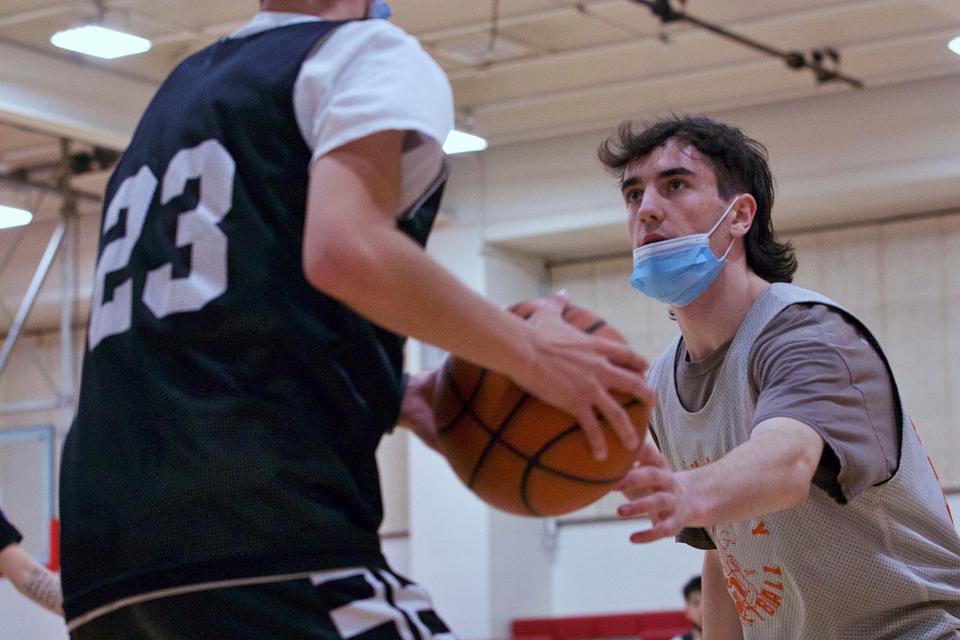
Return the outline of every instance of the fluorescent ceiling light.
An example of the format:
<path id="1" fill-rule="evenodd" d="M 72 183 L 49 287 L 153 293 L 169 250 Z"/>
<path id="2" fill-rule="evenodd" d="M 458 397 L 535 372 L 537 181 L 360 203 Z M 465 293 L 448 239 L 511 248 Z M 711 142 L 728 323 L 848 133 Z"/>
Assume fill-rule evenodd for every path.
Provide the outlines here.
<path id="1" fill-rule="evenodd" d="M 488 147 L 488 143 L 484 138 L 458 130 L 452 130 L 448 136 L 444 144 L 443 149 L 447 154 L 452 154 L 483 151 Z"/>
<path id="2" fill-rule="evenodd" d="M 58 47 L 101 58 L 111 59 L 146 52 L 152 47 L 149 40 L 136 36 L 95 25 L 87 25 L 55 33 L 51 38 L 51 43 Z"/>
<path id="3" fill-rule="evenodd" d="M 33 216 L 31 212 L 16 208 L 0 205 L 0 229 L 12 228 L 29 224 L 32 220 Z"/>
<path id="4" fill-rule="evenodd" d="M 955 54 L 960 55 L 960 36 L 954 38 L 949 42 L 948 46 Z"/>

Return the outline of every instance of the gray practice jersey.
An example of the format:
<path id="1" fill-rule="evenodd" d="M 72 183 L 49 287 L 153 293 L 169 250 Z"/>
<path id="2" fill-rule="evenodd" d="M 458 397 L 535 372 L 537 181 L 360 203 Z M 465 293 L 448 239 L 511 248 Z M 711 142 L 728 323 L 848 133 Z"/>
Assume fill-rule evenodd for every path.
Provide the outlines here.
<path id="1" fill-rule="evenodd" d="M 727 587 L 738 611 L 746 639 L 920 639 L 950 637 L 960 628 L 960 539 L 953 527 L 942 490 L 905 411 L 899 407 L 902 418 L 899 466 L 890 481 L 866 488 L 842 506 L 824 490 L 814 486 L 808 499 L 797 507 L 749 521 L 717 525 L 707 532 L 719 552 Z M 693 468 L 716 460 L 749 439 L 758 405 L 749 383 L 750 355 L 755 342 L 772 318 L 789 306 L 802 303 L 837 304 L 822 296 L 788 284 L 773 284 L 758 298 L 743 322 L 724 359 L 712 393 L 698 412 L 685 410 L 678 397 L 674 375 L 679 339 L 655 362 L 650 378 L 660 400 L 651 424 L 661 449 L 675 470 Z M 877 346 L 864 327 L 861 333 Z"/>

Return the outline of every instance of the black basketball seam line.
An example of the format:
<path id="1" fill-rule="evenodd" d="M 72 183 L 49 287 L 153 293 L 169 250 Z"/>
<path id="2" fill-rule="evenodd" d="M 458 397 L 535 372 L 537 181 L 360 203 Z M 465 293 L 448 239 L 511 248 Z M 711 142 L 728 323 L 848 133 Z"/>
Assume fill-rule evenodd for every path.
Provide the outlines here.
<path id="1" fill-rule="evenodd" d="M 479 393 L 488 371 L 487 369 L 482 369 L 475 385 L 469 399 L 465 398 L 464 395 L 456 384 L 456 380 L 451 371 L 448 377 L 450 381 L 450 387 L 452 392 L 460 402 L 460 409 L 457 415 L 449 422 L 438 430 L 438 434 L 442 434 L 451 429 L 466 414 Z"/>
<path id="2" fill-rule="evenodd" d="M 528 460 L 528 468 L 535 468 L 562 478 L 592 484 L 602 484 L 614 481 L 609 479 L 596 479 L 586 478 L 569 473 L 544 464 L 539 462 L 539 458 L 547 448 L 559 440 L 580 428 L 579 423 L 574 423 L 570 427 L 556 435 L 531 456 L 520 456 Z M 625 409 L 629 409 L 641 402 L 635 399 L 621 406 Z"/>
<path id="3" fill-rule="evenodd" d="M 523 502 L 528 511 L 535 516 L 542 515 L 532 506 L 528 493 L 528 481 L 533 469 L 539 469 L 565 479 L 572 480 L 587 484 L 608 484 L 620 479 L 618 478 L 603 480 L 582 478 L 578 476 L 554 469 L 540 463 L 540 458 L 547 449 L 560 440 L 580 428 L 579 423 L 574 423 L 571 427 L 557 434 L 532 455 L 527 458 L 527 466 L 522 475 L 520 491 Z M 628 409 L 639 403 L 638 399 L 634 399 L 623 405 L 623 409 Z"/>
<path id="4" fill-rule="evenodd" d="M 495 430 L 484 422 L 472 409 L 472 404 L 481 389 L 484 380 L 489 370 L 482 367 L 479 378 L 469 399 L 465 398 L 456 384 L 456 380 L 452 374 L 448 376 L 450 379 L 450 388 L 461 404 L 460 410 L 457 415 L 446 424 L 438 429 L 438 434 L 442 435 L 454 427 L 459 420 L 467 413 L 480 424 L 489 435 L 493 435 Z M 585 333 L 591 334 L 595 332 L 606 325 L 605 320 L 600 319 L 585 329 Z M 449 360 L 451 371 L 453 361 Z M 518 451 L 513 452 L 520 455 Z"/>
<path id="5" fill-rule="evenodd" d="M 606 322 L 601 319 L 592 324 L 588 328 L 584 329 L 584 332 L 590 334 L 594 333 L 605 326 L 606 326 Z"/>
<path id="6" fill-rule="evenodd" d="M 502 444 L 506 450 L 512 453 L 527 463 L 522 477 L 520 490 L 522 499 L 529 512 L 534 515 L 541 515 L 530 505 L 527 487 L 529 477 L 533 470 L 537 469 L 564 479 L 590 484 L 608 484 L 619 479 L 590 479 L 567 473 L 541 463 L 540 458 L 545 450 L 580 427 L 579 423 L 576 423 L 547 442 L 532 456 L 528 457 L 512 445 L 502 439 L 501 435 L 530 394 L 524 390 L 524 394 L 496 429 L 493 428 L 480 418 L 473 409 L 472 403 L 478 394 L 488 370 L 483 368 L 469 400 L 465 399 L 455 383 L 455 380 L 451 374 L 451 389 L 461 403 L 461 408 L 457 415 L 446 425 L 437 431 L 442 434 L 451 429 L 466 414 L 470 415 L 476 422 L 490 437 L 483 450 L 474 465 L 467 486 L 472 489 L 483 463 L 497 443 Z M 585 333 L 592 334 L 607 325 L 606 320 L 600 319 L 585 329 Z M 636 405 L 639 401 L 635 399 L 623 406 L 626 410 Z"/>
<path id="7" fill-rule="evenodd" d="M 528 489 L 528 480 L 534 470 L 539 470 L 567 480 L 574 481 L 584 484 L 597 485 L 610 484 L 620 478 L 597 479 L 585 478 L 549 467 L 540 462 L 540 458 L 547 449 L 557 442 L 580 428 L 579 423 L 574 423 L 571 427 L 559 433 L 549 440 L 536 452 L 527 458 L 527 465 L 521 477 L 520 492 L 522 501 L 530 514 L 536 516 L 543 515 L 533 507 L 530 500 Z"/>
<path id="8" fill-rule="evenodd" d="M 472 488 L 483 462 L 494 445 L 499 443 L 508 451 L 527 463 L 527 468 L 531 470 L 531 462 L 533 462 L 532 467 L 553 475 L 569 480 L 589 484 L 608 484 L 618 479 L 603 478 L 599 479 L 587 478 L 566 472 L 539 462 L 538 456 L 542 453 L 542 448 L 533 458 L 527 455 L 508 442 L 499 437 L 502 432 L 525 400 L 531 396 L 525 393 L 507 417 L 504 425 L 495 430 L 491 427 L 474 412 L 471 407 L 466 411 L 491 437 L 471 472 L 470 479 L 467 486 Z M 581 427 L 579 423 L 575 423 L 558 436 L 563 437 Z M 639 400 L 634 400 L 621 406 L 628 409 L 639 403 Z M 559 438 L 555 436 L 554 440 L 549 441 L 545 446 L 549 446 Z"/>
<path id="9" fill-rule="evenodd" d="M 495 430 L 491 427 L 481 418 L 477 414 L 471 407 L 468 407 L 465 412 L 467 414 L 476 422 L 478 426 L 482 429 L 489 435 L 494 435 Z M 523 453 L 508 442 L 500 440 L 504 447 L 519 457 L 525 459 L 526 457 Z"/>
<path id="10" fill-rule="evenodd" d="M 470 475 L 470 479 L 466 486 L 472 488 L 475 482 L 481 466 L 496 444 L 501 443 L 506 444 L 501 435 L 519 409 L 530 395 L 525 391 L 517 402 L 504 418 L 496 429 L 488 432 L 490 437 L 483 450 L 476 461 Z M 515 452 L 519 455 L 519 451 Z"/>
<path id="11" fill-rule="evenodd" d="M 569 480 L 590 484 L 606 484 L 613 481 L 612 479 L 598 479 L 586 478 L 565 472 L 559 469 L 545 464 L 541 462 L 537 462 L 534 466 L 535 468 L 550 474 Z M 529 466 L 530 458 L 523 452 L 505 440 L 498 438 L 496 440 L 508 451 L 522 460 L 527 461 Z M 496 435 L 495 430 L 491 427 L 474 412 L 472 408 L 468 408 L 466 412 L 470 415 L 483 430 L 490 436 Z M 566 435 L 571 431 L 579 428 L 579 423 L 575 423 L 563 433 Z M 636 400 L 622 406 L 629 408 L 640 402 Z M 470 478 L 475 479 L 474 473 Z M 529 393 L 524 395 L 529 398 Z"/>
<path id="12" fill-rule="evenodd" d="M 472 488 L 478 474 L 479 468 L 496 442 L 502 444 L 504 448 L 522 460 L 527 460 L 527 456 L 511 444 L 498 437 L 507 424 L 502 424 L 499 429 L 495 429 L 486 423 L 474 410 L 472 404 L 479 392 L 488 370 L 483 368 L 469 400 L 465 399 L 456 384 L 455 378 L 450 374 L 450 389 L 461 402 L 461 408 L 458 414 L 446 425 L 438 431 L 442 434 L 451 429 L 465 415 L 469 415 L 487 434 L 490 438 L 477 462 L 472 470 L 467 486 Z M 506 420 L 507 423 L 530 395 L 525 392 L 522 397 L 511 411 Z M 563 472 L 544 465 L 539 465 L 541 469 L 547 472 L 562 475 Z M 573 475 L 569 479 L 577 479 Z"/>
<path id="13" fill-rule="evenodd" d="M 465 414 L 470 413 L 473 418 L 479 421 L 479 417 L 474 414 L 472 410 L 472 404 L 478 395 L 488 371 L 487 369 L 482 369 L 479 377 L 469 399 L 466 399 L 456 384 L 456 380 L 451 371 L 449 377 L 451 390 L 460 402 L 460 409 L 456 416 L 445 425 L 438 429 L 438 435 L 442 435 L 454 427 L 457 423 Z"/>
<path id="14" fill-rule="evenodd" d="M 534 515 L 540 515 L 530 507 L 526 495 L 526 479 L 535 468 L 547 473 L 568 480 L 589 484 L 608 484 L 620 478 L 604 479 L 584 478 L 547 465 L 539 461 L 539 456 L 542 455 L 543 447 L 533 457 L 529 457 L 510 443 L 499 437 L 500 430 L 495 430 L 476 414 L 471 405 L 465 405 L 465 410 L 459 415 L 469 414 L 484 431 L 492 437 L 481 456 L 485 456 L 488 448 L 492 448 L 491 442 L 501 444 L 505 449 L 519 458 L 527 462 L 527 466 L 522 477 L 520 490 L 522 499 L 530 512 Z M 574 424 L 547 443 L 547 447 L 557 440 L 580 428 L 579 422 Z M 479 464 L 473 467 L 468 485 L 471 489 L 479 472 Z M 513 415 L 529 394 L 525 394 L 510 413 L 511 420 Z M 639 400 L 635 399 L 621 406 L 628 409 L 638 404 Z M 451 387 L 456 390 L 456 386 L 451 383 Z"/>

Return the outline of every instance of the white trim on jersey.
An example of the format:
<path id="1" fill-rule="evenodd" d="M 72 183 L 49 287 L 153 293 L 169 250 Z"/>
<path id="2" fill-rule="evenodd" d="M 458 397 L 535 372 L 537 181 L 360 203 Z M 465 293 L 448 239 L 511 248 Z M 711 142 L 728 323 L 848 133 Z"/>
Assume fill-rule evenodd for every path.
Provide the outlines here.
<path id="1" fill-rule="evenodd" d="M 357 20 L 341 26 L 316 46 L 304 61 L 294 86 L 293 102 L 298 126 L 314 160 L 348 143 L 381 131 L 398 130 L 411 132 L 415 137 L 406 143 L 402 163 L 402 191 L 397 213 L 407 211 L 440 172 L 444 157 L 442 146 L 454 124 L 452 89 L 444 72 L 412 36 L 385 20 Z M 276 12 L 259 12 L 249 24 L 232 34 L 231 38 L 246 37 L 266 30 L 321 19 L 303 14 Z"/>
<path id="2" fill-rule="evenodd" d="M 68 631 L 72 631 L 98 618 L 128 606 L 145 603 L 155 600 L 211 590 L 216 589 L 238 587 L 279 582 L 302 579 L 308 579 L 316 572 L 302 572 L 298 573 L 270 576 L 263 576 L 241 579 L 226 580 L 174 587 L 141 594 L 121 599 L 94 609 L 70 621 L 67 626 Z"/>

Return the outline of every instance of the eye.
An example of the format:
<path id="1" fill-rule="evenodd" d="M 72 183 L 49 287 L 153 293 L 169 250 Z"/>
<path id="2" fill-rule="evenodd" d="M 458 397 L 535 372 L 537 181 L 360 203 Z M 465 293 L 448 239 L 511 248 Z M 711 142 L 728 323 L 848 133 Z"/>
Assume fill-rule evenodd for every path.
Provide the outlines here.
<path id="1" fill-rule="evenodd" d="M 634 203 L 638 202 L 642 200 L 643 191 L 639 189 L 629 189 L 625 194 L 625 200 L 629 203 Z"/>
<path id="2" fill-rule="evenodd" d="M 669 181 L 668 185 L 669 191 L 676 191 L 680 190 L 686 186 L 686 183 L 682 180 L 678 178 L 674 178 Z"/>

